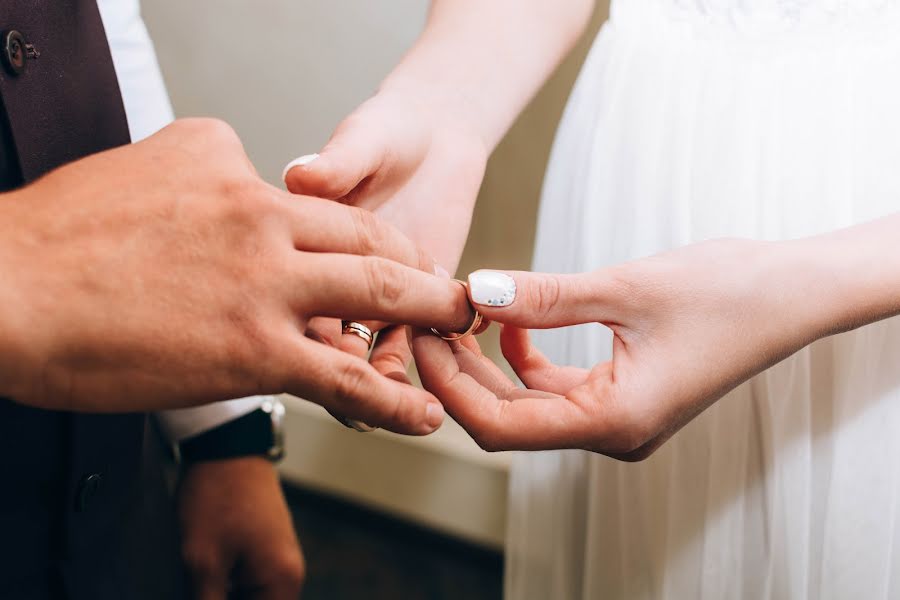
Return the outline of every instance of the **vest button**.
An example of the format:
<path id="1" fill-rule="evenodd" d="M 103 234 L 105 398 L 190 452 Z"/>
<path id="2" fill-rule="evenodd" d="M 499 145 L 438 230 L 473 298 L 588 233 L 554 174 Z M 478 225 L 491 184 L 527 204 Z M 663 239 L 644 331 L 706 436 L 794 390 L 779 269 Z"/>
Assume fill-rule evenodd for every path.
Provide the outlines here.
<path id="1" fill-rule="evenodd" d="M 13 30 L 2 33 L 2 52 L 0 52 L 0 56 L 7 71 L 12 75 L 16 76 L 24 72 L 26 64 L 26 43 L 24 38 L 20 31 Z"/>
<path id="2" fill-rule="evenodd" d="M 83 477 L 77 487 L 75 497 L 75 508 L 76 512 L 84 512 L 88 507 L 93 499 L 97 494 L 100 489 L 103 477 L 101 473 L 93 473 Z"/>

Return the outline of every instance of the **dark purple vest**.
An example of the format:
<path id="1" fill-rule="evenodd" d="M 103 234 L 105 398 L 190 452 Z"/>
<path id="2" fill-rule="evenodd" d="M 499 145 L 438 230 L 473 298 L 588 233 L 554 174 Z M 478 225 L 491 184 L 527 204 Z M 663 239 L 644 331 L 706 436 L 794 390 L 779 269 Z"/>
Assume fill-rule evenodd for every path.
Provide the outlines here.
<path id="1" fill-rule="evenodd" d="M 31 409 L 0 398 L 0 599 L 87 598 L 135 598 L 129 587 L 136 579 L 128 574 L 128 559 L 122 551 L 122 536 L 139 498 L 145 415 L 81 415 Z M 0 30 L 6 43 L 10 32 L 19 32 L 27 47 L 10 49 L 0 44 L 3 61 L 0 71 L 0 190 L 11 190 L 35 180 L 48 171 L 73 160 L 130 142 L 127 122 L 104 31 L 95 0 L 1 0 L 0 5 Z"/>

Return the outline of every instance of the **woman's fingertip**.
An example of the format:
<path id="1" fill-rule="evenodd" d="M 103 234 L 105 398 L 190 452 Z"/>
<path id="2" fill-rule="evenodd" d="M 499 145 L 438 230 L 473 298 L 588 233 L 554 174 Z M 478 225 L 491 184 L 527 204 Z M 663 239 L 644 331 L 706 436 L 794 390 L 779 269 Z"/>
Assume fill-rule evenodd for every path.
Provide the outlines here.
<path id="1" fill-rule="evenodd" d="M 516 281 L 510 276 L 503 272 L 487 270 L 481 270 L 471 273 L 468 277 L 468 282 L 472 302 L 481 306 L 494 307 L 505 307 L 510 305 L 515 301 L 517 292 Z"/>
<path id="2" fill-rule="evenodd" d="M 319 158 L 320 154 L 316 153 L 304 155 L 293 160 L 288 163 L 283 170 L 282 176 L 282 180 L 285 181 L 289 172 L 296 167 L 303 167 L 309 165 Z"/>

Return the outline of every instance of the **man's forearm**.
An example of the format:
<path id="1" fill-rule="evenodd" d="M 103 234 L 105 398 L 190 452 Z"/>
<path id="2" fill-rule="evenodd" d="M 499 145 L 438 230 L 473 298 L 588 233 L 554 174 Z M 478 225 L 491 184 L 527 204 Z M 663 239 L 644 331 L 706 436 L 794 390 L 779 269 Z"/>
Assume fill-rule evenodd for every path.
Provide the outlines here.
<path id="1" fill-rule="evenodd" d="M 382 89 L 393 89 L 420 97 L 424 101 L 453 113 L 454 118 L 470 127 L 483 141 L 488 152 L 494 148 L 518 114 L 571 48 L 585 27 L 595 3 L 591 0 L 495 0 L 487 3 L 476 0 L 434 0 L 425 30 L 417 42 L 383 84 Z"/>

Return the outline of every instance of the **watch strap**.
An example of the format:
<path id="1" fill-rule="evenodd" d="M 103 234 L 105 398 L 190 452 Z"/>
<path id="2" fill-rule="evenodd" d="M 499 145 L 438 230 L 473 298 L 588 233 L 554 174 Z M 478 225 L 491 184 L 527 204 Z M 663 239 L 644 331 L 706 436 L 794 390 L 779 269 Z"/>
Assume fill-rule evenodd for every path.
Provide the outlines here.
<path id="1" fill-rule="evenodd" d="M 276 460 L 281 457 L 273 454 L 273 450 L 276 446 L 276 440 L 270 413 L 260 408 L 249 413 L 182 442 L 179 447 L 182 462 L 199 462 L 251 456 L 261 456 L 271 460 Z"/>

